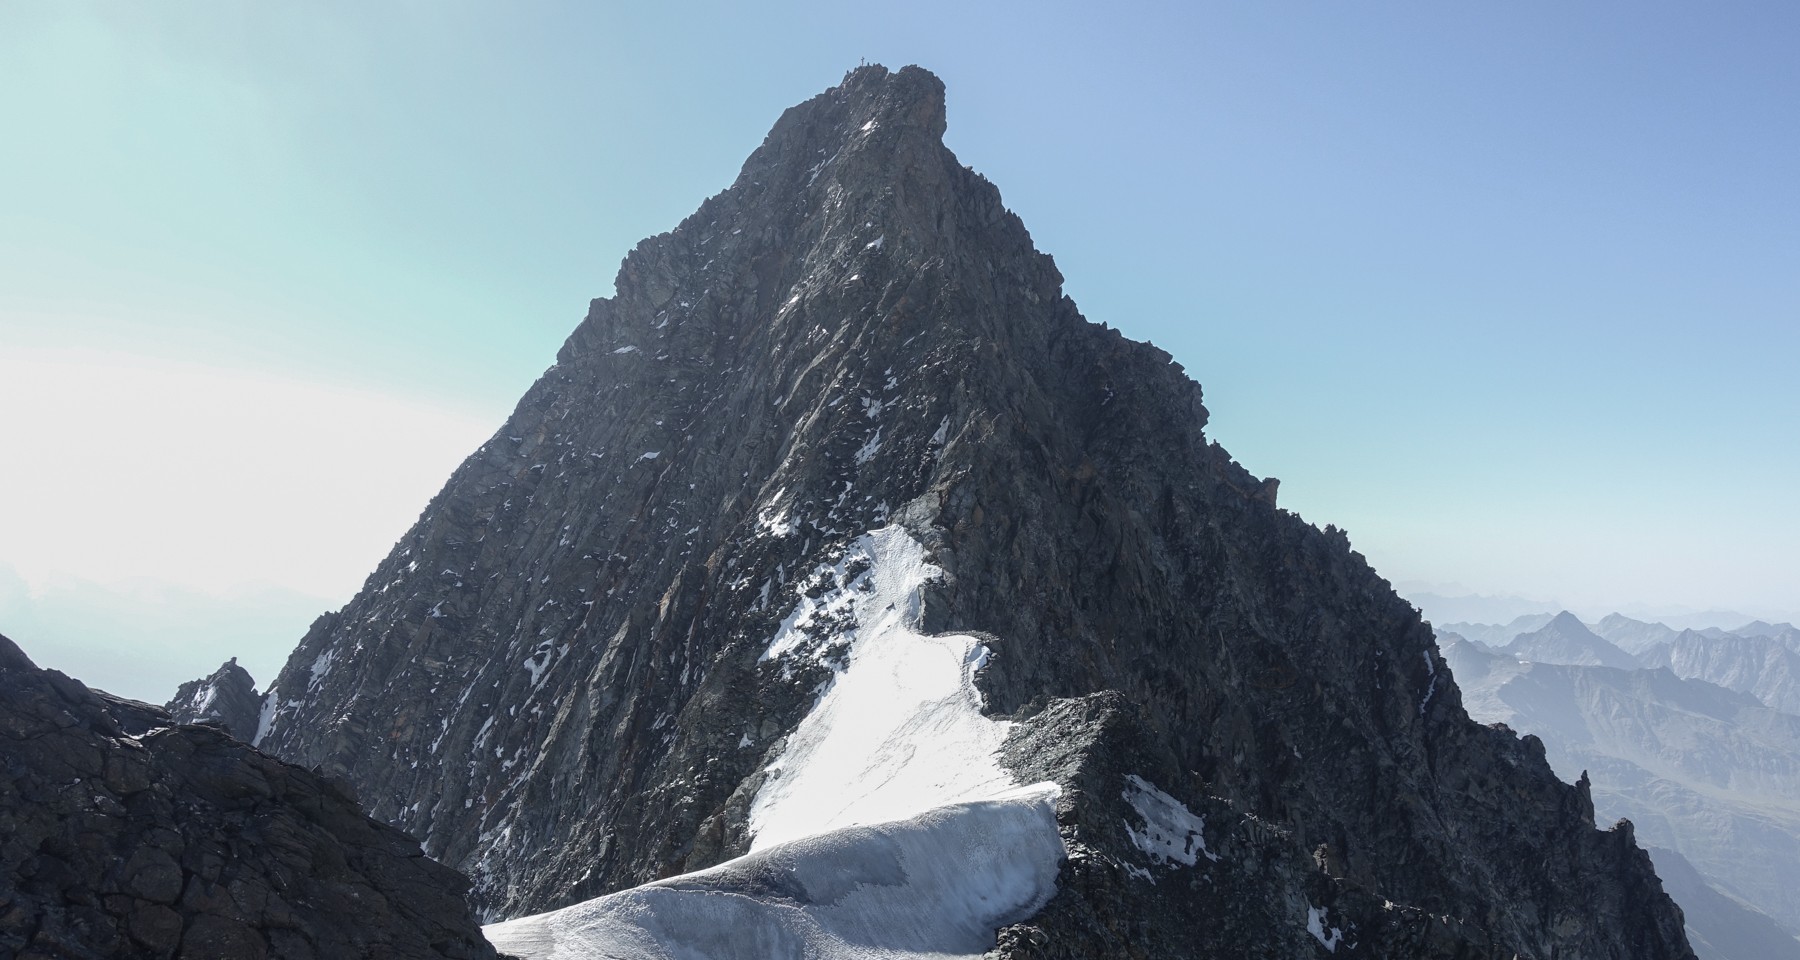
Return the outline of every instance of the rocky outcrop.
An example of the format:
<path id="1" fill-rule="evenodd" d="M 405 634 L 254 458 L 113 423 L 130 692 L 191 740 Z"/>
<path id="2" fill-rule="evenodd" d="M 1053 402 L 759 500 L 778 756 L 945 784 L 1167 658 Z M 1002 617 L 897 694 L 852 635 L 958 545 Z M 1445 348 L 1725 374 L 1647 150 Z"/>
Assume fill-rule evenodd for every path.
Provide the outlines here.
<path id="1" fill-rule="evenodd" d="M 349 795 L 315 775 L 263 755 L 210 726 L 181 726 L 160 709 L 98 693 L 59 673 L 37 669 L 12 642 L 0 636 L 0 871 L 0 956 L 26 958 L 234 958 L 492 958 L 462 898 L 466 880 L 422 856 L 414 840 L 363 815 Z"/>
<path id="2" fill-rule="evenodd" d="M 234 656 L 210 676 L 182 684 L 165 708 L 176 722 L 182 724 L 212 723 L 238 739 L 248 742 L 255 738 L 263 701 L 250 674 L 239 666 Z"/>
<path id="3" fill-rule="evenodd" d="M 265 747 L 352 780 L 376 814 L 418 834 L 430 852 L 470 871 L 487 917 L 516 917 L 713 866 L 752 848 L 758 800 L 781 786 L 793 737 L 842 674 L 847 603 L 864 596 L 871 532 L 921 545 L 937 572 L 893 614 L 923 635 L 981 637 L 978 680 L 989 714 L 1013 723 L 1000 756 L 1018 782 L 1054 780 L 1066 862 L 1059 891 L 1037 918 L 1006 928 L 995 949 L 1006 957 L 1292 955 L 1342 950 L 1417 957 L 1688 958 L 1680 920 L 1627 826 L 1595 830 L 1586 788 L 1557 781 L 1536 742 L 1470 722 L 1425 625 L 1332 527 L 1321 531 L 1275 505 L 1274 489 L 1208 440 L 1200 389 L 1165 352 L 1084 320 L 995 188 L 945 149 L 942 84 L 923 70 L 870 67 L 783 116 L 731 186 L 671 232 L 642 242 L 501 431 L 465 462 L 348 606 L 314 625 L 271 688 Z"/>

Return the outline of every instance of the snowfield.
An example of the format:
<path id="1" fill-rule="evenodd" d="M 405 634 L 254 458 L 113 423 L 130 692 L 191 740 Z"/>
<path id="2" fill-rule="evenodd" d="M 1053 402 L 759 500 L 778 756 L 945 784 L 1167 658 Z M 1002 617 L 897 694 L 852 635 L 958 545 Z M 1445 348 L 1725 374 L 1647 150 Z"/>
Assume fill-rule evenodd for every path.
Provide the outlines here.
<path id="1" fill-rule="evenodd" d="M 1038 785 L 998 798 L 947 805 L 903 821 L 845 828 L 769 847 L 710 869 L 646 885 L 559 910 L 485 927 L 484 932 L 499 951 L 530 960 L 766 960 L 771 957 L 816 960 L 904 960 L 979 955 L 994 945 L 996 928 L 1031 916 L 1049 899 L 1064 852 L 1054 821 L 1054 785 Z"/>
<path id="2" fill-rule="evenodd" d="M 858 537 L 841 562 L 815 572 L 835 585 L 815 599 L 805 598 L 771 641 L 767 658 L 818 656 L 841 643 L 848 647 L 845 663 L 814 708 L 795 728 L 782 755 L 769 766 L 770 776 L 753 800 L 749 816 L 754 849 L 840 827 L 906 818 L 947 803 L 992 796 L 1019 786 L 994 757 L 1011 724 L 986 718 L 974 680 L 989 651 L 974 637 L 962 635 L 927 636 L 916 631 L 923 585 L 942 571 L 927 562 L 923 546 L 895 525 Z"/>
<path id="3" fill-rule="evenodd" d="M 897 525 L 860 536 L 837 562 L 816 568 L 811 581 L 827 588 L 800 599 L 769 644 L 764 659 L 811 658 L 835 665 L 835 676 L 791 735 L 750 807 L 751 853 L 710 869 L 641 886 L 559 910 L 484 927 L 497 949 L 528 960 L 719 960 L 782 958 L 828 960 L 975 957 L 994 946 L 996 928 L 1025 919 L 1050 899 L 1065 851 L 1055 821 L 1056 784 L 1019 785 L 995 756 L 1011 725 L 985 717 L 975 679 L 989 652 L 975 637 L 960 635 L 928 636 L 917 631 L 923 585 L 943 572 L 927 561 L 923 546 Z"/>

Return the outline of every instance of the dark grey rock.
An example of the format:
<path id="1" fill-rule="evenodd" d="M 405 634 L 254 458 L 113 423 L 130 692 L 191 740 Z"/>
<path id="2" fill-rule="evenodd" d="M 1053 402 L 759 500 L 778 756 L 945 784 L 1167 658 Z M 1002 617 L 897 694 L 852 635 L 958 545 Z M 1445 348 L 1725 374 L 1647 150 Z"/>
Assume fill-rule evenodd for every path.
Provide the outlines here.
<path id="1" fill-rule="evenodd" d="M 428 852 L 469 871 L 487 917 L 516 917 L 711 865 L 747 849 L 747 804 L 829 672 L 758 660 L 815 570 L 869 529 L 897 522 L 927 546 L 946 575 L 925 591 L 924 627 L 985 634 L 995 655 L 981 680 L 991 710 L 1021 721 L 1006 757 L 1022 777 L 1052 776 L 1066 788 L 1059 820 L 1071 854 L 1059 895 L 1038 918 L 1000 933 L 998 954 L 1021 957 L 1318 955 L 1327 940 L 1394 957 L 1690 958 L 1679 918 L 1626 825 L 1597 831 L 1586 787 L 1556 780 L 1537 741 L 1471 723 L 1425 625 L 1333 527 L 1321 531 L 1276 506 L 1273 487 L 1208 440 L 1200 389 L 1165 352 L 1084 320 L 997 191 L 945 149 L 943 86 L 924 70 L 869 67 L 783 116 L 731 186 L 671 232 L 642 242 L 501 431 L 469 458 L 345 609 L 315 623 L 273 685 L 266 748 L 353 781 L 375 814 L 422 836 Z M 1219 862 L 1152 864 L 1132 841 L 1131 776 L 1205 819 Z"/>
<path id="2" fill-rule="evenodd" d="M 162 709 L 98 693 L 56 672 L 39 670 L 10 640 L 0 636 L 0 918 L 0 957 L 87 958 L 493 958 L 463 898 L 467 880 L 421 855 L 415 840 L 367 817 L 314 775 L 266 756 L 208 726 L 179 726 Z"/>

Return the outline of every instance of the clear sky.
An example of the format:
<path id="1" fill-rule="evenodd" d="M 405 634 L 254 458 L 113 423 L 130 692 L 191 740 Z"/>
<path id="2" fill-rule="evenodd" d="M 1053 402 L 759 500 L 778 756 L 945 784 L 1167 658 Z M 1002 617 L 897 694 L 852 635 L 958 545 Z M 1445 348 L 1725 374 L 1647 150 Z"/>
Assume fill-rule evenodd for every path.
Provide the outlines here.
<path id="1" fill-rule="evenodd" d="M 30 605 L 156 584 L 231 605 L 260 589 L 286 592 L 256 632 L 130 637 L 140 697 L 236 652 L 265 680 L 316 612 L 343 603 L 458 461 L 500 423 L 639 238 L 666 230 L 729 180 L 782 109 L 830 86 L 859 61 L 926 65 L 948 83 L 950 148 L 991 179 L 1060 266 L 1086 315 L 1169 349 L 1206 388 L 1215 434 L 1250 470 L 1281 477 L 1283 506 L 1336 525 L 1390 578 L 1554 599 L 1598 612 L 1636 602 L 1786 616 L 1800 610 L 1800 384 L 1800 4 L 1088 3 L 729 4 L 487 3 L 130 4 L 11 0 L 0 11 L 0 563 L 1 628 L 47 664 L 92 677 L 109 670 Z"/>

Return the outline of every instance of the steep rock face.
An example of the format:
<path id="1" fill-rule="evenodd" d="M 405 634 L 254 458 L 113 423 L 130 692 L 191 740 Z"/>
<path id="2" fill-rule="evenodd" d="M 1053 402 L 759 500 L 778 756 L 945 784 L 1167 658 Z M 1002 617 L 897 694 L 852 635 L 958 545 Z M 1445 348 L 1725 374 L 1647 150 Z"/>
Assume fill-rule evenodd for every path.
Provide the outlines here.
<path id="1" fill-rule="evenodd" d="M 109 697 L 55 672 L 40 670 L 10 641 L 0 636 L 0 893 L 0 956 L 28 958 L 312 958 L 316 957 L 469 958 L 493 957 L 462 898 L 466 880 L 422 856 L 414 840 L 361 814 L 354 801 L 313 774 L 270 758 L 207 726 L 180 726 L 156 707 Z"/>
<path id="2" fill-rule="evenodd" d="M 1334 530 L 1320 531 L 1275 506 L 1274 483 L 1251 475 L 1205 437 L 1200 390 L 1164 352 L 1084 321 L 995 189 L 943 148 L 943 87 L 925 71 L 875 68 L 784 114 L 735 182 L 670 233 L 642 242 L 502 430 L 463 465 L 350 605 L 314 625 L 271 688 L 263 746 L 353 780 L 376 814 L 423 836 L 429 851 L 470 870 L 488 916 L 515 917 L 710 866 L 750 849 L 755 802 L 779 780 L 790 737 L 834 678 L 834 612 L 818 599 L 854 581 L 866 533 L 897 526 L 941 569 L 908 612 L 923 632 L 979 635 L 992 656 L 979 675 L 989 712 L 1015 721 L 1000 756 L 1018 782 L 1056 781 L 1058 826 L 1069 854 L 1058 895 L 1037 918 L 1001 931 L 1002 956 L 1287 955 L 1349 947 L 1389 956 L 1689 957 L 1679 919 L 1627 828 L 1597 832 L 1585 788 L 1556 781 L 1535 742 L 1470 723 L 1425 626 Z M 774 640 L 798 630 L 808 657 L 769 656 Z"/>
<path id="3" fill-rule="evenodd" d="M 253 678 L 238 665 L 234 656 L 210 676 L 182 684 L 165 708 L 177 724 L 215 723 L 236 738 L 246 741 L 253 739 L 257 731 L 263 699 L 256 690 Z"/>

